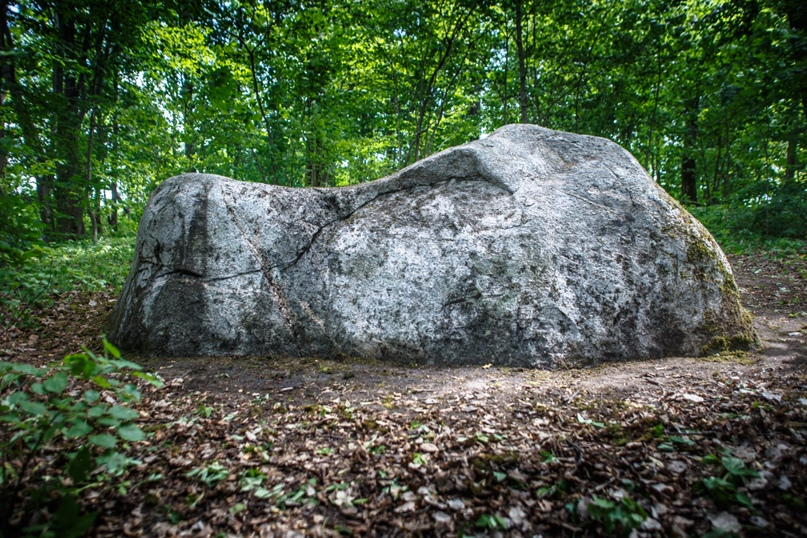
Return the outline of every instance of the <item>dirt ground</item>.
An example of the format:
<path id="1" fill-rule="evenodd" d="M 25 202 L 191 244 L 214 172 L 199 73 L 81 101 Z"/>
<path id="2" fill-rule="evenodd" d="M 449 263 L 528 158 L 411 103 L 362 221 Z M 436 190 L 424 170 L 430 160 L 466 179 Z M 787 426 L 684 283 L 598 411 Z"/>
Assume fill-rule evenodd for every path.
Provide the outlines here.
<path id="1" fill-rule="evenodd" d="M 167 386 L 148 395 L 141 409 L 142 428 L 153 433 L 148 454 L 133 446 L 142 463 L 126 476 L 134 486 L 125 494 L 87 495 L 83 505 L 101 513 L 96 535 L 168 536 L 431 535 L 579 536 L 634 532 L 636 536 L 807 535 L 807 450 L 807 254 L 778 259 L 762 254 L 729 257 L 745 305 L 754 317 L 761 344 L 754 352 L 612 364 L 582 370 L 554 371 L 489 367 L 404 367 L 378 363 L 249 357 L 202 359 L 158 359 L 127 357 L 162 376 Z M 36 313 L 38 326 L 0 334 L 1 359 L 46 364 L 97 340 L 115 298 L 107 293 L 63 295 L 51 310 Z M 220 482 L 200 484 L 191 471 L 215 464 L 230 470 Z M 243 479 L 248 472 L 261 477 L 259 487 Z M 162 482 L 145 481 L 159 471 Z"/>

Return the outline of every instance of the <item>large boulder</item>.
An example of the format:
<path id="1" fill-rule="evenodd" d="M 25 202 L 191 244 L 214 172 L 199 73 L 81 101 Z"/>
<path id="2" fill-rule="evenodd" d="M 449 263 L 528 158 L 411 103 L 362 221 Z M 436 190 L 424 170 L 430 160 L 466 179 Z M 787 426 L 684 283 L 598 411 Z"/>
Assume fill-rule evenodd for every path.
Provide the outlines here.
<path id="1" fill-rule="evenodd" d="M 296 189 L 237 181 L 214 175 L 188 174 L 168 179 L 153 193 L 140 224 L 133 266 L 111 319 L 111 340 L 122 348 L 154 355 L 266 355 L 367 357 L 409 362 L 516 365 L 546 367 L 588 365 L 602 361 L 699 354 L 750 345 L 755 338 L 750 318 L 743 310 L 728 262 L 709 232 L 658 186 L 627 151 L 607 140 L 524 125 L 509 125 L 483 139 L 436 154 L 383 179 L 347 188 Z"/>

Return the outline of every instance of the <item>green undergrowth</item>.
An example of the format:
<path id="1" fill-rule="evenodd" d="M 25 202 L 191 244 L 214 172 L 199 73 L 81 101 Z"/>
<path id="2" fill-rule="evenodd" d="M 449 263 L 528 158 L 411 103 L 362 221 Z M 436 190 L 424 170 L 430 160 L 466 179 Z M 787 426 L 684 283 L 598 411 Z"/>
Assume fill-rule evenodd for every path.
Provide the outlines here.
<path id="1" fill-rule="evenodd" d="M 64 242 L 47 245 L 34 243 L 25 250 L 3 251 L 0 257 L 0 309 L 3 313 L 3 328 L 28 323 L 27 314 L 31 308 L 51 306 L 54 297 L 65 292 L 78 291 L 96 292 L 106 289 L 116 293 L 120 290 L 128 273 L 133 255 L 135 238 L 132 234 L 113 237 L 103 238 L 95 242 L 89 240 Z"/>
<path id="2" fill-rule="evenodd" d="M 807 242 L 804 238 L 803 224 L 793 224 L 785 229 L 766 227 L 765 211 L 725 205 L 686 207 L 712 234 L 725 252 L 732 254 L 747 254 L 757 251 L 762 251 L 775 257 L 793 255 L 807 251 Z"/>
<path id="3" fill-rule="evenodd" d="M 147 385 L 162 387 L 161 378 L 143 371 L 138 365 L 122 358 L 119 351 L 104 338 L 104 353 L 98 356 L 85 348 L 83 353 L 73 354 L 44 368 L 38 368 L 26 363 L 0 362 L 0 509 L 0 538 L 15 536 L 82 537 L 92 526 L 98 513 L 83 511 L 77 503 L 82 491 L 89 488 L 114 489 L 122 481 L 128 467 L 143 463 L 129 456 L 131 446 L 146 439 L 146 434 L 138 425 L 140 414 L 134 407 L 141 399 L 141 388 Z"/>

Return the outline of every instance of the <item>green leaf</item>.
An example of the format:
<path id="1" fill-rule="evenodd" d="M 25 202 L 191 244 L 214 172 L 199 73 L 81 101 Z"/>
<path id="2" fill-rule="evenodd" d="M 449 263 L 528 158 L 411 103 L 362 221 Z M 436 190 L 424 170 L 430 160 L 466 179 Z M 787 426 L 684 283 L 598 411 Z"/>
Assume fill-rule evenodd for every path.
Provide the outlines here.
<path id="1" fill-rule="evenodd" d="M 97 418 L 103 416 L 106 412 L 107 408 L 104 404 L 100 404 L 92 407 L 87 410 L 87 416 L 91 418 Z"/>
<path id="2" fill-rule="evenodd" d="M 755 470 L 746 468 L 742 459 L 731 456 L 724 456 L 721 461 L 725 469 L 732 475 L 740 478 L 749 477 L 755 477 L 759 476 Z"/>
<path id="3" fill-rule="evenodd" d="M 18 373 L 34 376 L 39 376 L 43 375 L 47 372 L 47 368 L 37 368 L 31 365 L 23 363 L 12 363 L 11 369 Z"/>
<path id="4" fill-rule="evenodd" d="M 686 437 L 676 436 L 669 436 L 669 441 L 687 446 L 694 446 L 695 442 L 690 439 Z"/>
<path id="5" fill-rule="evenodd" d="M 477 520 L 475 525 L 478 527 L 493 529 L 499 528 L 504 529 L 508 528 L 507 521 L 501 516 L 497 514 L 482 514 Z"/>
<path id="6" fill-rule="evenodd" d="M 115 360 L 110 360 L 109 363 L 115 366 L 118 370 L 127 369 L 131 369 L 136 371 L 141 370 L 141 367 L 135 363 L 124 359 L 119 359 Z"/>
<path id="7" fill-rule="evenodd" d="M 593 495 L 592 500 L 589 504 L 589 507 L 593 506 L 604 509 L 608 510 L 612 509 L 616 506 L 615 503 L 607 499 L 601 498 Z"/>
<path id="8" fill-rule="evenodd" d="M 65 372 L 58 372 L 53 376 L 49 378 L 45 381 L 43 385 L 45 390 L 51 393 L 58 394 L 64 391 L 67 386 L 69 382 L 69 378 Z"/>
<path id="9" fill-rule="evenodd" d="M 557 461 L 557 458 L 550 452 L 546 450 L 542 450 L 539 452 L 540 454 L 543 462 L 549 464 L 553 463 Z"/>
<path id="10" fill-rule="evenodd" d="M 57 536 L 60 538 L 78 538 L 85 535 L 92 526 L 98 514 L 94 512 L 85 514 L 81 514 L 78 504 L 72 495 L 64 495 L 61 500 L 58 509 L 53 515 L 51 520 L 44 524 L 32 526 L 25 529 L 26 535 Z"/>
<path id="11" fill-rule="evenodd" d="M 139 427 L 133 424 L 125 424 L 117 430 L 118 435 L 123 439 L 130 442 L 136 442 L 141 441 L 145 439 L 145 435 Z"/>
<path id="12" fill-rule="evenodd" d="M 133 375 L 149 383 L 156 388 L 160 388 L 164 386 L 163 382 L 157 375 L 141 372 L 133 372 L 132 376 Z"/>
<path id="13" fill-rule="evenodd" d="M 135 419 L 139 417 L 139 413 L 129 408 L 121 406 L 112 406 L 107 412 L 107 414 L 115 418 L 122 420 L 131 420 Z"/>
<path id="14" fill-rule="evenodd" d="M 95 370 L 95 365 L 86 354 L 74 354 L 66 356 L 63 361 L 70 369 L 72 374 L 83 377 L 84 379 L 88 379 Z"/>
<path id="15" fill-rule="evenodd" d="M 108 389 L 108 388 L 112 387 L 114 380 L 110 380 L 100 375 L 95 375 L 90 378 L 95 384 L 104 389 Z"/>
<path id="16" fill-rule="evenodd" d="M 9 405 L 18 405 L 25 401 L 29 401 L 29 396 L 26 392 L 18 391 L 8 396 L 7 401 Z"/>
<path id="17" fill-rule="evenodd" d="M 85 446 L 78 451 L 68 465 L 67 470 L 68 474 L 75 484 L 79 484 L 87 480 L 92 469 L 91 464 L 91 456 L 87 447 Z"/>
<path id="18" fill-rule="evenodd" d="M 22 421 L 17 414 L 7 414 L 5 415 L 0 415 L 0 422 L 5 422 L 13 424 L 20 424 Z"/>
<path id="19" fill-rule="evenodd" d="M 97 460 L 98 464 L 106 466 L 108 473 L 113 476 L 119 476 L 123 474 L 127 468 L 133 465 L 138 465 L 142 464 L 142 461 L 129 457 L 117 451 L 110 451 L 110 452 L 101 456 Z"/>
<path id="20" fill-rule="evenodd" d="M 80 419 L 76 419 L 76 420 L 70 428 L 66 433 L 67 438 L 75 438 L 84 437 L 92 431 L 92 427 L 85 421 Z"/>
<path id="21" fill-rule="evenodd" d="M 25 400 L 25 401 L 20 402 L 19 407 L 24 411 L 32 415 L 38 416 L 47 413 L 47 408 L 43 403 Z"/>
<path id="22" fill-rule="evenodd" d="M 119 350 L 104 337 L 103 340 L 103 344 L 105 352 L 117 359 L 121 357 L 121 354 Z"/>
<path id="23" fill-rule="evenodd" d="M 743 492 L 737 492 L 735 495 L 735 499 L 738 503 L 743 505 L 750 509 L 754 510 L 754 506 L 749 496 Z"/>
<path id="24" fill-rule="evenodd" d="M 102 448 L 114 448 L 118 440 L 113 436 L 109 434 L 99 434 L 97 435 L 93 435 L 88 438 L 88 441 L 93 444 Z"/>
<path id="25" fill-rule="evenodd" d="M 98 424 L 103 426 L 115 428 L 119 427 L 122 421 L 119 420 L 112 417 L 102 417 L 97 420 Z"/>

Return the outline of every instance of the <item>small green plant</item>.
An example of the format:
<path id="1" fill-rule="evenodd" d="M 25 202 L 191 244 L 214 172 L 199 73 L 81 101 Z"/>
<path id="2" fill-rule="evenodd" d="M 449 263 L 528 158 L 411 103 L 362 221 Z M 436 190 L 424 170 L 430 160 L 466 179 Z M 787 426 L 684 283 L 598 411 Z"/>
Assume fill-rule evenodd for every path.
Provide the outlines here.
<path id="1" fill-rule="evenodd" d="M 292 492 L 286 493 L 284 487 L 285 483 L 280 483 L 269 489 L 263 487 L 259 487 L 253 491 L 256 498 L 273 500 L 279 508 L 285 509 L 289 505 L 295 505 L 303 501 L 309 504 L 317 504 L 315 493 L 316 479 L 312 478 L 307 481 L 302 483 L 298 489 Z M 334 489 L 345 489 L 343 488 L 332 488 L 325 491 L 331 491 Z M 349 485 L 345 484 L 345 488 Z"/>
<path id="2" fill-rule="evenodd" d="M 419 453 L 415 452 L 417 453 L 414 453 L 412 458 L 413 464 L 418 465 L 423 465 L 427 464 L 427 457 L 423 454 Z"/>
<path id="3" fill-rule="evenodd" d="M 633 530 L 640 527 L 647 517 L 646 511 L 635 501 L 626 496 L 617 502 L 595 496 L 587 505 L 588 513 L 593 520 L 602 523 L 606 535 L 612 535 L 616 533 L 626 536 Z"/>
<path id="4" fill-rule="evenodd" d="M 605 423 L 601 422 L 594 421 L 590 419 L 583 417 L 582 414 L 578 413 L 577 418 L 578 423 L 589 425 L 593 426 L 597 428 L 605 428 Z"/>
<path id="5" fill-rule="evenodd" d="M 186 476 L 198 478 L 202 483 L 211 488 L 213 487 L 221 481 L 227 478 L 229 474 L 229 470 L 217 461 L 208 466 L 196 468 L 186 473 Z"/>
<path id="6" fill-rule="evenodd" d="M 213 408 L 209 406 L 205 406 L 204 404 L 200 404 L 198 408 L 197 407 L 197 412 L 201 417 L 206 418 L 210 418 L 213 412 Z"/>
<path id="7" fill-rule="evenodd" d="M 559 460 L 550 452 L 545 450 L 541 450 L 539 453 L 541 457 L 542 462 L 549 464 L 551 464 Z"/>
<path id="8" fill-rule="evenodd" d="M 242 492 L 246 492 L 255 490 L 261 487 L 266 478 L 265 474 L 257 469 L 251 468 L 241 475 L 239 479 L 239 483 Z"/>
<path id="9" fill-rule="evenodd" d="M 81 514 L 77 494 L 89 485 L 121 475 L 127 467 L 140 462 L 127 456 L 121 446 L 143 440 L 146 435 L 134 422 L 140 415 L 128 406 L 142 398 L 136 380 L 143 380 L 155 386 L 162 386 L 159 378 L 141 371 L 139 366 L 121 358 L 120 352 L 104 338 L 104 354 L 99 356 L 86 349 L 83 353 L 66 356 L 63 361 L 41 368 L 15 362 L 0 362 L 0 420 L 5 426 L 0 435 L 0 535 L 33 534 L 44 536 L 79 536 L 92 526 L 96 513 Z M 25 515 L 44 509 L 51 515 L 45 522 L 26 527 Z M 56 457 L 44 457 L 44 452 L 55 453 Z"/>
<path id="10" fill-rule="evenodd" d="M 480 528 L 495 529 L 505 529 L 509 528 L 508 520 L 496 513 L 492 514 L 483 514 L 476 520 L 475 526 Z"/>
<path id="11" fill-rule="evenodd" d="M 718 505 L 727 506 L 734 504 L 740 504 L 753 510 L 753 504 L 747 494 L 737 489 L 746 483 L 750 479 L 760 476 L 755 470 L 747 468 L 742 460 L 733 456 L 729 450 L 724 450 L 723 455 L 719 457 L 713 454 L 702 457 L 702 463 L 714 465 L 722 469 L 722 476 L 712 476 L 704 478 L 695 484 L 695 491 L 703 491 L 708 492 Z"/>
<path id="12" fill-rule="evenodd" d="M 552 484 L 540 487 L 535 491 L 539 498 L 551 498 L 562 493 L 568 493 L 571 489 L 571 484 L 566 479 L 562 478 Z"/>
<path id="13" fill-rule="evenodd" d="M 674 451 L 677 444 L 681 448 L 690 448 L 695 446 L 695 442 L 685 436 L 666 436 L 664 441 L 658 444 L 658 449 L 662 451 Z"/>

